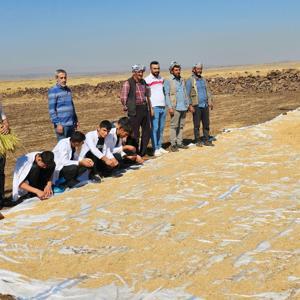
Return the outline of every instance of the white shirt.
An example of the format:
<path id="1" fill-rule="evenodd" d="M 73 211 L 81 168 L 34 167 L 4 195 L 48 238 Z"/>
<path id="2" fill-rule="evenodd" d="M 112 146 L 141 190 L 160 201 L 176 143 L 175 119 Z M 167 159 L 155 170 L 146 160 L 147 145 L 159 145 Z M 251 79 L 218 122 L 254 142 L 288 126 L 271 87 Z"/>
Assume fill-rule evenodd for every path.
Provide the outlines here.
<path id="1" fill-rule="evenodd" d="M 84 144 L 82 148 L 83 154 L 84 155 L 86 155 L 87 152 L 90 151 L 99 159 L 100 159 L 105 156 L 110 159 L 114 157 L 110 149 L 110 145 L 108 145 L 109 140 L 108 135 L 109 137 L 109 133 L 105 139 L 104 138 L 104 143 L 103 147 L 102 152 L 97 148 L 98 138 L 99 138 L 97 130 L 93 130 L 95 131 L 88 132 L 86 135 L 86 139 Z"/>
<path id="2" fill-rule="evenodd" d="M 160 76 L 156 77 L 152 74 L 150 73 L 145 79 L 146 82 L 151 91 L 151 94 L 150 98 L 152 107 L 159 106 L 166 106 L 164 91 L 163 92 L 164 79 Z"/>

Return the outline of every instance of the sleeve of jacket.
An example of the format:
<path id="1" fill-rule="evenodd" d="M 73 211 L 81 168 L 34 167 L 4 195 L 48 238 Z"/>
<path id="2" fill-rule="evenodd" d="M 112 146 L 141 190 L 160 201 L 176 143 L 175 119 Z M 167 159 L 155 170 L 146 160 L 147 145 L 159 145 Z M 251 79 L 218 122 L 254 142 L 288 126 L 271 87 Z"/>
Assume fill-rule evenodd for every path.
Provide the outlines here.
<path id="1" fill-rule="evenodd" d="M 170 84 L 169 80 L 165 80 L 164 83 L 164 84 L 165 100 L 166 104 L 168 107 L 169 108 L 173 108 L 171 103 L 170 94 Z"/>
<path id="2" fill-rule="evenodd" d="M 192 86 L 192 82 L 190 78 L 186 80 L 185 89 L 186 87 L 186 93 L 188 100 L 188 102 L 191 106 L 192 102 L 191 95 Z"/>
<path id="3" fill-rule="evenodd" d="M 58 99 L 56 94 L 54 90 L 52 89 L 50 89 L 48 93 L 48 105 L 49 113 L 51 121 L 54 125 L 56 125 L 60 123 L 60 121 L 57 115 L 57 109 L 56 111 L 57 105 L 57 101 Z"/>
<path id="4" fill-rule="evenodd" d="M 90 151 L 99 159 L 100 159 L 105 155 L 96 147 L 95 142 L 93 138 L 92 134 L 86 134 L 86 139 L 85 143 L 86 143 Z"/>

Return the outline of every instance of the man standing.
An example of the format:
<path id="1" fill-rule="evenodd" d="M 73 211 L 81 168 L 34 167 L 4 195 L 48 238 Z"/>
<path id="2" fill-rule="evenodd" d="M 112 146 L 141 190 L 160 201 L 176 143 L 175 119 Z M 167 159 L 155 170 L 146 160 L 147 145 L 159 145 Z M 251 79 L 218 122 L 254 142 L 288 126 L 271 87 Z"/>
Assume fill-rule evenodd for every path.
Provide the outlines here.
<path id="1" fill-rule="evenodd" d="M 138 146 L 138 153 L 142 156 L 146 155 L 147 147 L 150 137 L 150 115 L 149 110 L 152 111 L 150 100 L 150 91 L 146 84 L 145 80 L 142 78 L 146 67 L 139 65 L 133 65 L 132 68 L 132 77 L 125 81 L 122 87 L 120 96 L 124 111 L 127 111 L 130 123 L 132 127 L 133 131 L 133 136 L 136 140 L 139 146 L 140 128 L 142 129 L 140 148 Z"/>
<path id="2" fill-rule="evenodd" d="M 17 201 L 21 199 L 31 198 L 36 196 L 42 200 L 46 199 L 52 196 L 52 183 L 51 179 L 55 168 L 54 155 L 51 151 L 45 151 L 40 153 L 36 152 L 29 153 L 26 155 L 22 156 L 17 160 L 13 178 L 13 201 Z"/>
<path id="3" fill-rule="evenodd" d="M 171 75 L 170 80 L 165 81 L 164 86 L 166 97 L 166 102 L 171 119 L 171 127 L 170 134 L 171 146 L 170 150 L 175 153 L 179 149 L 187 149 L 187 145 L 183 145 L 183 130 L 185 123 L 187 109 L 193 112 L 193 108 L 188 99 L 185 86 L 185 82 L 181 75 L 181 65 L 176 62 L 172 62 L 169 68 Z"/>
<path id="4" fill-rule="evenodd" d="M 49 112 L 51 120 L 54 126 L 57 138 L 58 141 L 64 138 L 70 137 L 75 130 L 77 129 L 78 125 L 78 121 L 74 105 L 72 98 L 72 93 L 70 89 L 67 85 L 67 75 L 66 71 L 62 69 L 57 69 L 55 75 L 57 82 L 55 86 L 49 89 L 48 94 L 48 100 Z"/>
<path id="5" fill-rule="evenodd" d="M 205 79 L 202 75 L 203 66 L 200 62 L 194 65 L 192 70 L 193 74 L 186 82 L 186 90 L 194 109 L 193 115 L 194 131 L 195 142 L 197 146 L 202 146 L 203 143 L 206 146 L 214 146 L 212 142 L 209 139 L 209 123 L 210 125 L 209 116 L 209 109 L 213 110 L 213 104 L 212 99 L 207 83 Z M 203 142 L 201 142 L 200 137 L 200 122 L 202 122 L 203 136 Z"/>
<path id="6" fill-rule="evenodd" d="M 94 164 L 92 160 L 88 158 L 83 158 L 84 154 L 81 148 L 85 140 L 85 135 L 79 131 L 75 131 L 70 138 L 61 139 L 53 149 L 54 157 L 56 165 L 54 176 L 54 182 L 59 178 L 64 178 L 65 180 L 64 186 L 71 188 L 79 183 L 78 177 L 84 173 L 88 168 L 92 168 Z"/>
<path id="7" fill-rule="evenodd" d="M 101 181 L 101 175 L 106 176 L 110 174 L 114 168 L 118 166 L 118 162 L 110 150 L 106 143 L 107 137 L 111 130 L 112 126 L 111 122 L 107 120 L 102 120 L 96 130 L 87 133 L 83 151 L 86 151 L 85 157 L 92 159 L 94 163 L 94 165 L 90 175 L 90 179 L 97 181 Z"/>
<path id="8" fill-rule="evenodd" d="M 160 75 L 160 67 L 159 62 L 153 60 L 150 64 L 150 73 L 145 79 L 146 82 L 151 91 L 151 95 L 150 97 L 151 103 L 153 110 L 151 135 L 153 151 L 154 151 L 154 156 L 160 156 L 165 153 L 168 152 L 162 148 L 163 137 L 163 133 L 165 125 L 166 115 L 166 111 L 165 106 L 166 106 L 163 86 L 164 84 L 164 79 Z"/>
<path id="9" fill-rule="evenodd" d="M 1 210 L 4 204 L 5 194 L 5 170 L 6 156 L 4 155 L 0 155 L 0 208 Z M 2 107 L 2 97 L 0 94 L 0 120 L 1 124 L 0 129 L 0 134 L 4 134 L 4 135 L 8 134 L 10 130 L 9 125 L 8 119 L 7 118 Z"/>

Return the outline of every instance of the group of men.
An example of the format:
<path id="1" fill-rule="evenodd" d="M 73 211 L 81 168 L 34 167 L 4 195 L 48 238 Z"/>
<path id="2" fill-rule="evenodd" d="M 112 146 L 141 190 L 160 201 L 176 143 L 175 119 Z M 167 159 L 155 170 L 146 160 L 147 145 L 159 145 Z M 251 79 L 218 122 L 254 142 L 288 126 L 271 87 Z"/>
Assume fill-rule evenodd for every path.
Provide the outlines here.
<path id="1" fill-rule="evenodd" d="M 170 140 L 171 144 L 170 151 L 175 152 L 181 149 L 185 149 L 188 147 L 183 144 L 183 131 L 188 110 L 193 114 L 194 132 L 195 142 L 197 146 L 213 146 L 209 134 L 209 110 L 213 108 L 212 98 L 206 81 L 202 74 L 203 66 L 200 62 L 193 66 L 191 77 L 186 82 L 181 75 L 181 65 L 176 62 L 172 62 L 169 68 L 171 76 L 169 80 L 166 80 L 160 76 L 160 63 L 153 60 L 150 64 L 150 73 L 144 80 L 143 77 L 146 67 L 139 65 L 132 66 L 132 77 L 125 81 L 122 87 L 120 99 L 125 112 L 127 112 L 130 123 L 133 129 L 133 136 L 137 142 L 141 140 L 140 146 L 138 150 L 142 157 L 146 154 L 147 147 L 150 137 L 152 141 L 152 147 L 154 151 L 154 156 L 159 156 L 167 152 L 162 146 L 163 136 L 167 112 L 170 116 Z M 200 140 L 200 123 L 202 123 L 203 129 L 203 136 Z M 141 139 L 140 136 L 140 128 L 141 130 Z"/>
<path id="2" fill-rule="evenodd" d="M 183 131 L 188 110 L 193 114 L 194 132 L 196 146 L 213 146 L 209 134 L 209 110 L 213 109 L 212 100 L 206 81 L 202 76 L 202 63 L 195 64 L 192 70 L 192 75 L 186 82 L 181 76 L 181 66 L 176 62 L 172 62 L 169 69 L 171 75 L 170 79 L 166 80 L 160 76 L 160 64 L 154 60 L 150 64 L 150 74 L 144 79 L 145 66 L 136 65 L 132 66 L 132 77 L 125 81 L 122 87 L 120 97 L 123 108 L 128 116 L 121 118 L 114 124 L 107 120 L 102 120 L 95 130 L 85 134 L 77 130 L 79 125 L 71 91 L 67 84 L 67 74 L 65 70 L 60 69 L 56 71 L 56 85 L 49 90 L 48 94 L 49 114 L 54 127 L 58 143 L 52 151 L 32 152 L 20 157 L 17 161 L 14 173 L 13 184 L 13 201 L 21 201 L 26 198 L 37 197 L 43 200 L 52 196 L 53 192 L 61 192 L 68 188 L 72 188 L 80 185 L 81 178 L 85 177 L 94 182 L 101 182 L 101 178 L 111 175 L 116 168 L 125 167 L 135 163 L 143 163 L 149 141 L 151 138 L 154 157 L 169 152 L 162 147 L 163 135 L 167 112 L 170 116 L 170 138 L 171 144 L 170 151 L 175 152 L 188 147 L 183 144 Z M 6 130 L 9 124 L 5 122 L 6 116 L 2 114 L 3 125 L 7 124 L 1 130 Z M 204 136 L 200 139 L 200 122 L 202 122 Z M 1 191 L 4 196 L 4 187 Z M 0 183 L 0 188 L 4 184 Z"/>

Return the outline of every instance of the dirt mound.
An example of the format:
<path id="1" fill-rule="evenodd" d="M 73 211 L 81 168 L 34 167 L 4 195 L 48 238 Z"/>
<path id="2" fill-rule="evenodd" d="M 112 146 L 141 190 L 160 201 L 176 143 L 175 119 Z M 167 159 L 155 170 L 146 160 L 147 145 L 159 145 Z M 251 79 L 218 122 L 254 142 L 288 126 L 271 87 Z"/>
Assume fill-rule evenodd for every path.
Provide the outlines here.
<path id="1" fill-rule="evenodd" d="M 300 71 L 295 69 L 288 69 L 283 71 L 275 70 L 271 71 L 265 76 L 255 75 L 257 76 L 251 75 L 225 78 L 223 77 L 208 78 L 208 82 L 213 94 L 233 94 L 256 93 L 270 93 L 286 91 L 300 91 Z M 114 96 L 118 97 L 122 83 L 122 81 L 110 81 L 99 83 L 96 86 L 88 84 L 84 84 L 76 85 L 71 87 L 73 92 L 76 97 L 80 97 L 92 95 L 96 97 Z M 40 96 L 46 96 L 49 88 L 43 87 L 41 88 L 26 88 L 7 95 L 5 97 L 12 98 L 27 96 L 35 97 Z"/>

